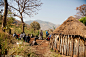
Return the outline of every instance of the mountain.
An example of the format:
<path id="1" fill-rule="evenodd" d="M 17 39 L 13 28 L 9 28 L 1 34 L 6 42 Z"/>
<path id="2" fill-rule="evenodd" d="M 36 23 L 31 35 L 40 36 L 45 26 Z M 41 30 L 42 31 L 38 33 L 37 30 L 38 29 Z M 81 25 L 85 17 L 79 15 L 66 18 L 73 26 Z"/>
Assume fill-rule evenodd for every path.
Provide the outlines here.
<path id="1" fill-rule="evenodd" d="M 50 22 L 43 21 L 39 20 L 31 20 L 29 21 L 25 21 L 26 24 L 30 25 L 30 23 L 32 23 L 34 21 L 38 22 L 40 25 L 42 30 L 54 29 L 52 28 L 55 27 L 55 28 L 59 26 L 60 25 L 56 25 Z"/>

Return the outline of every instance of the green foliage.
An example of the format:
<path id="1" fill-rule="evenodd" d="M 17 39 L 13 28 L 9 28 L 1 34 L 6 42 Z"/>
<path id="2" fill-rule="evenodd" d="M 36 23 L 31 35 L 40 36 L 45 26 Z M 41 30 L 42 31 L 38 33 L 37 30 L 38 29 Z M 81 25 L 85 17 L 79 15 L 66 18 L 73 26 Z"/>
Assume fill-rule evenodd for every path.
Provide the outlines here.
<path id="1" fill-rule="evenodd" d="M 8 10 L 8 14 L 12 14 L 12 12 Z"/>
<path id="2" fill-rule="evenodd" d="M 0 32 L 0 40 L 1 50 L 1 54 L 5 54 L 5 51 L 7 51 L 9 47 L 8 48 L 7 38 L 8 36 L 3 33 Z"/>
<path id="3" fill-rule="evenodd" d="M 31 52 L 27 54 L 28 56 L 29 57 L 39 57 L 33 52 Z"/>
<path id="4" fill-rule="evenodd" d="M 86 26 L 86 17 L 82 17 L 82 18 L 78 20 L 81 22 Z"/>
<path id="5" fill-rule="evenodd" d="M 11 17 L 8 17 L 7 22 L 7 28 L 9 29 L 10 28 L 12 23 L 14 22 L 15 18 Z"/>
<path id="6" fill-rule="evenodd" d="M 32 28 L 38 30 L 40 29 L 40 24 L 38 22 L 34 21 L 30 24 L 31 29 Z"/>

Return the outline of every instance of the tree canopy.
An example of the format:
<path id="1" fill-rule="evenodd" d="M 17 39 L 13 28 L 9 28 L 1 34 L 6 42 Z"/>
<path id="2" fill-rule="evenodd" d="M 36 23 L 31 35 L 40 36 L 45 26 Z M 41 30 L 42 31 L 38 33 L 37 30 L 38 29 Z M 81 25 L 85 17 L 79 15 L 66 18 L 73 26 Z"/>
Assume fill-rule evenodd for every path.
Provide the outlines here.
<path id="1" fill-rule="evenodd" d="M 81 22 L 86 26 L 86 17 L 82 17 L 82 18 L 78 20 Z"/>
<path id="2" fill-rule="evenodd" d="M 85 17 L 86 15 L 86 4 L 84 4 L 78 7 L 76 7 L 77 13 L 78 14 L 74 15 L 76 19 L 80 19 L 81 17 Z"/>
<path id="3" fill-rule="evenodd" d="M 40 29 L 40 24 L 38 22 L 34 21 L 30 24 L 31 29 L 32 28 L 38 30 Z"/>
<path id="4" fill-rule="evenodd" d="M 78 13 L 76 14 L 80 14 L 82 16 L 86 16 L 86 4 L 84 4 L 78 7 L 76 7 L 76 10 L 78 10 Z"/>

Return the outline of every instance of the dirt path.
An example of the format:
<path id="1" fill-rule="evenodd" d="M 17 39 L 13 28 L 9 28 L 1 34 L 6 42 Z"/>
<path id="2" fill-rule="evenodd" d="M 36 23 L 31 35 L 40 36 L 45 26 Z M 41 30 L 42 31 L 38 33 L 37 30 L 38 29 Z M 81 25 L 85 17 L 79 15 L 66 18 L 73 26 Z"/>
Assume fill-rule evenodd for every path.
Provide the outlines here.
<path id="1" fill-rule="evenodd" d="M 37 45 L 32 46 L 33 48 L 36 48 L 35 52 L 38 55 L 38 57 L 61 57 L 61 55 L 55 52 L 51 52 L 50 48 L 49 48 L 49 41 L 46 40 L 44 42 L 43 40 L 36 40 L 38 44 L 40 44 L 43 41 L 43 43 L 41 45 L 38 45 L 38 48 Z M 34 40 L 34 38 L 31 38 L 31 41 L 30 42 L 32 42 Z M 37 47 L 37 48 L 36 47 Z"/>

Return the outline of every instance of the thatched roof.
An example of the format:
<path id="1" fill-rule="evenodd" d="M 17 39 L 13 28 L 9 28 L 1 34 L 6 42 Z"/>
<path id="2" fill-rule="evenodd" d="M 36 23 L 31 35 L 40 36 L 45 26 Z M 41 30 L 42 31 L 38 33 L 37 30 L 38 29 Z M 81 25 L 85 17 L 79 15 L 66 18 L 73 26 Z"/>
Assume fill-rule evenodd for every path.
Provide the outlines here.
<path id="1" fill-rule="evenodd" d="M 59 33 L 66 35 L 79 35 L 83 37 L 86 35 L 86 26 L 82 23 L 73 17 L 71 15 L 67 20 L 62 23 L 64 24 L 62 24 L 57 28 L 53 31 L 53 34 L 61 34 Z"/>

